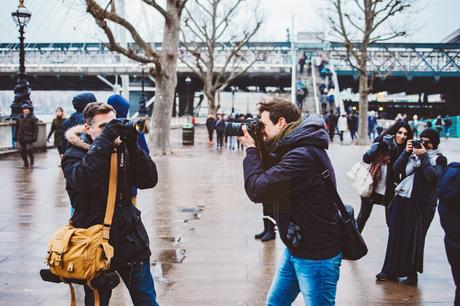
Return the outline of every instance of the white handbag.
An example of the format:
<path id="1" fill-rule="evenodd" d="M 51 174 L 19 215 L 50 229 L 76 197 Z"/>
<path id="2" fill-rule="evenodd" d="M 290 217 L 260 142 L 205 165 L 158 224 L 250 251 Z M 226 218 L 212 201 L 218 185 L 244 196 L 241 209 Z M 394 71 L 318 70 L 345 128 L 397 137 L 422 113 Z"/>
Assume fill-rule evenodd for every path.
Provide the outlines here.
<path id="1" fill-rule="evenodd" d="M 370 168 L 370 164 L 367 164 L 361 161 L 355 164 L 354 164 L 352 168 L 345 174 L 352 182 L 352 187 L 357 190 L 358 194 L 362 197 L 367 198 L 371 196 L 373 189 L 373 180 L 369 170 Z"/>

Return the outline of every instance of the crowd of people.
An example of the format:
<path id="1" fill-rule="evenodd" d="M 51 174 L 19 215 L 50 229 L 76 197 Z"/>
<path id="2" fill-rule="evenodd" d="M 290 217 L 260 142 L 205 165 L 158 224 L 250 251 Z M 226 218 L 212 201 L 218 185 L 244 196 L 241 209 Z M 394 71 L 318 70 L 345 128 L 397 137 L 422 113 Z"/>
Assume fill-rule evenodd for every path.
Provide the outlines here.
<path id="1" fill-rule="evenodd" d="M 214 145 L 214 133 L 216 136 L 215 146 L 216 150 L 222 150 L 227 147 L 230 150 L 243 150 L 243 147 L 240 143 L 236 136 L 227 135 L 227 126 L 232 123 L 242 123 L 246 120 L 253 117 L 253 115 L 249 113 L 247 114 L 231 114 L 227 116 L 222 112 L 218 112 L 216 117 L 212 114 L 208 116 L 205 124 L 208 134 L 208 145 L 211 149 Z"/>
<path id="2" fill-rule="evenodd" d="M 256 142 L 243 124 L 243 136 L 238 137 L 225 134 L 229 124 L 245 122 L 252 114 L 238 114 L 226 116 L 223 112 L 207 117 L 208 147 L 214 147 L 214 130 L 216 135 L 215 149 L 242 150 L 246 147 L 246 156 L 243 162 L 245 189 L 250 200 L 263 205 L 264 230 L 254 236 L 264 242 L 276 239 L 275 224 L 286 247 L 267 297 L 267 305 L 290 305 L 300 293 L 308 305 L 333 305 L 345 247 L 342 232 L 340 213 L 322 176 L 326 171 L 335 183 L 334 170 L 326 151 L 337 131 L 342 144 L 347 130 L 354 139 L 358 124 L 358 115 L 354 112 L 337 116 L 333 108 L 325 118 L 317 115 L 303 116 L 299 108 L 289 101 L 278 98 L 262 100 L 258 105 L 259 132 L 263 137 L 263 143 Z M 399 114 L 392 125 L 378 128 L 376 112 L 370 112 L 368 120 L 371 145 L 362 158 L 372 181 L 370 194 L 360 195 L 360 209 L 356 219 L 356 229 L 362 233 L 375 204 L 384 206 L 388 237 L 385 256 L 381 270 L 376 276 L 377 281 L 398 281 L 402 277 L 404 283 L 415 286 L 418 282 L 418 274 L 423 272 L 424 246 L 427 232 L 434 217 L 438 201 L 441 223 L 446 233 L 445 245 L 457 289 L 456 303 L 460 303 L 460 240 L 458 234 L 460 165 L 456 163 L 449 164 L 439 148 L 442 131 L 447 138 L 453 119 L 439 116 L 434 120 L 419 120 L 416 115 L 409 121 L 406 115 Z M 143 134 L 125 126 L 122 119 L 128 116 L 129 102 L 120 95 L 112 95 L 106 103 L 98 102 L 92 93 L 84 93 L 73 97 L 74 112 L 67 119 L 62 108 L 57 108 L 48 139 L 53 135 L 57 146 L 72 208 L 71 217 L 73 226 L 86 228 L 102 222 L 106 206 L 110 156 L 114 151 L 122 162 L 118 163 L 121 176 L 114 223 L 111 233 L 111 242 L 115 250 L 112 269 L 116 270 L 127 286 L 134 304 L 157 305 L 155 289 L 149 267 L 150 253 L 147 233 L 142 223 L 139 210 L 135 207 L 137 188 L 153 188 L 159 180 L 155 164 L 150 157 Z M 16 124 L 15 138 L 20 144 L 25 168 L 34 164 L 30 147 L 37 137 L 37 121 L 26 104 Z M 112 289 L 99 291 L 101 305 L 108 305 Z M 85 285 L 85 304 L 94 305 L 93 290 Z M 132 280 L 133 270 L 137 276 Z"/>

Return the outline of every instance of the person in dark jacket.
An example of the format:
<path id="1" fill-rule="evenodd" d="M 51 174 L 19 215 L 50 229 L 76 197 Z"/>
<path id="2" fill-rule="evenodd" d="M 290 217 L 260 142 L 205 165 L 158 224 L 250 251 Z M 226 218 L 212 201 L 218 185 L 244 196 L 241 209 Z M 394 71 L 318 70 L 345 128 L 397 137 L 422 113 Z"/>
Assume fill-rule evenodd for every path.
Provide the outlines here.
<path id="1" fill-rule="evenodd" d="M 244 126 L 244 136 L 239 139 L 247 149 L 243 164 L 246 194 L 255 203 L 273 203 L 274 216 L 279 230 L 279 234 L 286 247 L 267 298 L 267 305 L 290 305 L 301 291 L 306 305 L 331 305 L 335 303 L 336 288 L 339 276 L 342 254 L 342 242 L 338 210 L 328 190 L 321 177 L 322 168 L 314 156 L 319 156 L 330 172 L 334 183 L 335 179 L 333 168 L 325 151 L 328 147 L 328 138 L 324 120 L 313 114 L 301 122 L 301 115 L 297 107 L 291 102 L 275 98 L 269 102 L 261 102 L 258 106 L 263 127 L 261 132 L 267 145 L 270 149 L 271 167 L 265 170 L 254 140 Z"/>
<path id="2" fill-rule="evenodd" d="M 148 236 L 140 217 L 141 213 L 131 201 L 132 186 L 142 189 L 152 188 L 157 184 L 158 178 L 155 162 L 137 145 L 137 133 L 134 129 L 125 127 L 119 120 L 115 119 L 115 111 L 110 105 L 96 102 L 88 104 L 84 111 L 85 124 L 71 128 L 66 134 L 69 146 L 64 155 L 62 162 L 62 166 L 66 183 L 66 187 L 72 206 L 76 209 L 70 221 L 76 228 L 87 228 L 96 224 L 102 224 L 106 210 L 108 193 L 110 159 L 113 152 L 117 152 L 118 158 L 118 177 L 115 210 L 110 232 L 110 238 L 109 242 L 114 248 L 114 256 L 111 263 L 111 269 L 117 271 L 127 286 L 134 305 L 158 305 L 152 277 L 150 270 L 150 253 Z M 112 290 L 100 290 L 101 305 L 108 305 Z M 94 305 L 94 299 L 92 291 L 89 287 L 85 286 L 85 305 Z"/>
<path id="3" fill-rule="evenodd" d="M 72 102 L 73 106 L 76 111 L 70 115 L 70 117 L 64 121 L 62 129 L 62 134 L 65 135 L 66 131 L 72 127 L 79 125 L 84 124 L 83 111 L 87 104 L 92 102 L 96 102 L 96 98 L 93 94 L 89 92 L 85 92 L 78 95 L 73 98 Z M 65 151 L 67 148 L 67 141 L 65 136 L 63 139 L 63 150 Z"/>
<path id="4" fill-rule="evenodd" d="M 447 256 L 451 269 L 456 288 L 455 300 L 454 305 L 456 306 L 460 305 L 460 162 L 453 162 L 448 165 L 446 170 L 443 173 L 438 184 L 439 204 L 438 209 L 441 225 L 444 230 L 445 234 L 444 240 Z"/>
<path id="5" fill-rule="evenodd" d="M 218 114 L 218 118 L 214 123 L 214 129 L 216 130 L 217 142 L 216 148 L 218 149 L 218 150 L 223 148 L 224 142 L 225 131 L 226 123 L 224 118 L 224 114 L 220 113 L 222 114 Z"/>
<path id="6" fill-rule="evenodd" d="M 34 156 L 32 147 L 33 143 L 37 141 L 38 133 L 38 120 L 31 112 L 31 106 L 28 104 L 24 104 L 22 107 L 22 114 L 19 115 L 15 125 L 14 134 L 14 141 L 19 142 L 20 146 L 20 150 L 23 161 L 23 168 L 27 168 L 34 165 Z"/>
<path id="7" fill-rule="evenodd" d="M 65 153 L 63 145 L 63 124 L 65 119 L 64 115 L 64 111 L 62 107 L 57 107 L 56 112 L 56 116 L 53 120 L 52 122 L 50 131 L 47 137 L 47 141 L 50 141 L 49 140 L 54 133 L 54 146 L 57 147 L 60 157 L 61 161 L 64 153 Z"/>
<path id="8" fill-rule="evenodd" d="M 213 116 L 212 114 L 208 116 L 206 122 L 206 126 L 208 134 L 208 146 L 211 147 L 212 147 L 213 141 L 214 128 L 214 124 L 216 120 L 214 114 Z"/>
<path id="9" fill-rule="evenodd" d="M 327 119 L 329 134 L 329 138 L 332 143 L 334 138 L 334 137 L 338 119 L 336 115 L 333 110 L 330 110 L 330 112 L 328 116 L 327 115 Z"/>
<path id="10" fill-rule="evenodd" d="M 361 233 L 371 213 L 374 204 L 383 205 L 385 208 L 385 216 L 387 225 L 389 224 L 390 208 L 390 203 L 394 196 L 395 184 L 399 182 L 393 173 L 393 164 L 399 156 L 405 149 L 407 141 L 413 137 L 411 128 L 408 124 L 402 121 L 398 121 L 376 138 L 368 151 L 363 155 L 363 162 L 371 165 L 370 170 L 373 181 L 373 189 L 370 197 L 361 197 L 361 206 L 359 214 L 356 220 L 357 226 Z"/>
<path id="11" fill-rule="evenodd" d="M 129 112 L 130 105 L 129 101 L 125 99 L 122 95 L 116 94 L 109 96 L 107 104 L 111 105 L 114 109 L 116 113 L 116 118 L 121 119 L 127 119 Z M 145 135 L 143 131 L 138 131 L 138 144 L 143 151 L 147 154 L 149 154 L 149 150 L 147 142 L 145 138 Z M 132 190 L 132 200 L 133 204 L 137 204 L 137 188 L 133 187 Z"/>
<path id="12" fill-rule="evenodd" d="M 447 164 L 447 159 L 439 152 L 438 147 L 440 140 L 439 134 L 431 129 L 426 129 L 420 135 L 421 143 L 414 144 L 412 140 L 407 141 L 406 148 L 395 162 L 393 166 L 394 175 L 401 177 L 401 181 L 395 189 L 396 196 L 392 202 L 391 213 L 389 224 L 389 234 L 385 259 L 381 272 L 376 275 L 377 280 L 383 281 L 388 279 L 395 280 L 400 277 L 408 277 L 404 282 L 411 285 L 417 284 L 418 278 L 417 272 L 422 273 L 425 238 L 429 227 L 433 219 L 438 199 L 437 188 L 437 182 Z"/>

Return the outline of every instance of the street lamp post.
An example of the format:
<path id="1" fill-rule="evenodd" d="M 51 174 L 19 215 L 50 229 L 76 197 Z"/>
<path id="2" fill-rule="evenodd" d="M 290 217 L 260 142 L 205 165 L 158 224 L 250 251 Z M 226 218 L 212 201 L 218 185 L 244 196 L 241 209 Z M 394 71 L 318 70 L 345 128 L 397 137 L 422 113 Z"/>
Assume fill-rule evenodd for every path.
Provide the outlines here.
<path id="1" fill-rule="evenodd" d="M 191 87 L 191 79 L 188 75 L 185 80 L 186 86 L 186 104 L 185 113 L 187 117 L 188 118 L 190 118 L 192 116 L 193 112 L 193 102 L 190 95 Z M 192 107 L 191 105 L 192 103 Z"/>
<path id="2" fill-rule="evenodd" d="M 141 93 L 141 97 L 139 103 L 139 112 L 138 112 L 140 117 L 145 117 L 147 114 L 146 101 L 145 94 L 145 90 L 144 88 L 145 84 L 145 80 L 144 67 L 142 67 Z"/>
<path id="3" fill-rule="evenodd" d="M 13 102 L 11 106 L 11 111 L 10 120 L 16 120 L 21 110 L 22 105 L 27 104 L 32 110 L 32 103 L 30 100 L 30 96 L 31 90 L 30 85 L 26 78 L 25 67 L 24 28 L 27 24 L 31 18 L 31 14 L 29 10 L 24 6 L 24 0 L 19 0 L 19 4 L 17 10 L 12 13 L 12 17 L 14 21 L 19 27 L 19 72 L 17 75 L 16 84 L 14 88 L 15 97 Z"/>
<path id="4" fill-rule="evenodd" d="M 231 86 L 232 98 L 232 103 L 231 114 L 234 114 L 235 113 L 234 102 L 235 96 L 235 92 L 236 88 L 233 86 Z"/>

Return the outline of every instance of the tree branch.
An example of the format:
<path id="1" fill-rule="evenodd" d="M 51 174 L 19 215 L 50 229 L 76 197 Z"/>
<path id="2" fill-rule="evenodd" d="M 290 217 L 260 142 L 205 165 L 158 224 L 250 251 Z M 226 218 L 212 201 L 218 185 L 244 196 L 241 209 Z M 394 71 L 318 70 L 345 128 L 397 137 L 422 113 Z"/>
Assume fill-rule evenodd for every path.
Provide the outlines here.
<path id="1" fill-rule="evenodd" d="M 113 22 L 118 24 L 126 29 L 131 35 L 133 39 L 140 48 L 142 48 L 147 58 L 159 58 L 160 56 L 158 52 L 151 48 L 150 44 L 144 41 L 132 24 L 122 17 L 116 14 L 103 9 L 95 0 L 86 0 L 87 6 L 87 10 L 95 19 L 99 26 L 104 25 L 105 18 L 106 19 Z M 109 28 L 108 26 L 105 22 L 105 27 Z"/>
<path id="2" fill-rule="evenodd" d="M 169 19 L 168 14 L 166 10 L 154 0 L 141 0 L 148 5 L 152 6 L 154 8 L 166 19 Z"/>

